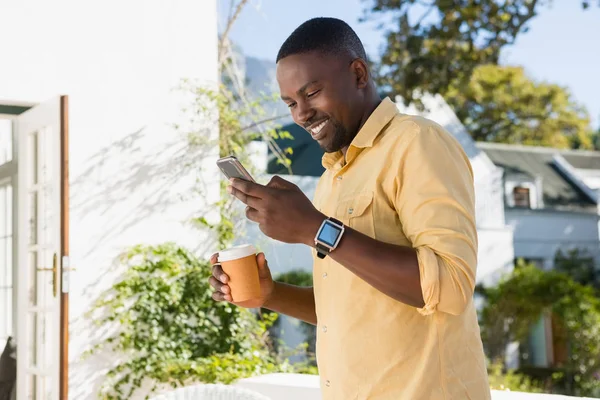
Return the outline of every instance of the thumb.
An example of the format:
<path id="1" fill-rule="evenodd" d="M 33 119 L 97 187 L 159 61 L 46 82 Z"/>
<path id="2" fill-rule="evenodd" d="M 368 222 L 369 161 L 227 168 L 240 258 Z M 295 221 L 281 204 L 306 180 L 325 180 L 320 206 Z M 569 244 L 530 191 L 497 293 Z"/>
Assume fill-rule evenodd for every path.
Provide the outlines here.
<path id="1" fill-rule="evenodd" d="M 257 255 L 257 262 L 258 266 L 259 278 L 271 278 L 271 275 L 265 255 L 262 252 Z"/>
<path id="2" fill-rule="evenodd" d="M 267 187 L 270 187 L 280 189 L 289 189 L 287 190 L 295 189 L 298 187 L 297 186 L 291 182 L 288 181 L 278 176 L 273 176 L 269 183 L 268 182 Z"/>

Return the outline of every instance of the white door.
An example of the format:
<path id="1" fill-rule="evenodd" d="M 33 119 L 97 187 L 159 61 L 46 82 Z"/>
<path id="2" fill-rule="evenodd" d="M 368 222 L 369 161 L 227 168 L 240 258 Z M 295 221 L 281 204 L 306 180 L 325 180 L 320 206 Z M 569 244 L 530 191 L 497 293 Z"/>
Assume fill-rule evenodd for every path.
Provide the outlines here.
<path id="1" fill-rule="evenodd" d="M 61 211 L 60 204 L 60 136 L 61 132 L 60 97 L 34 107 L 18 116 L 16 120 L 18 155 L 18 200 L 17 327 L 17 400 L 59 400 L 60 338 L 60 303 L 61 283 L 59 278 L 60 242 L 61 235 L 60 220 Z"/>

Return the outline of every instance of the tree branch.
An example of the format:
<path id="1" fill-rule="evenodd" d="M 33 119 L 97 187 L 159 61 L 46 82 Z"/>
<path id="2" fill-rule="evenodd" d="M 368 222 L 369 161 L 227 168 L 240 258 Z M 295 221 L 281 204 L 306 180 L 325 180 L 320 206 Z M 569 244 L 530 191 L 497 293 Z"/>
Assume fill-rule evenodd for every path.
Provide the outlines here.
<path id="1" fill-rule="evenodd" d="M 432 3 L 429 7 L 429 9 L 423 14 L 419 20 L 414 26 L 414 27 L 418 29 L 419 28 L 421 23 L 436 7 L 435 8 L 435 3 Z M 421 4 L 423 3 L 418 3 Z"/>
<path id="2" fill-rule="evenodd" d="M 241 131 L 245 131 L 256 127 L 266 123 L 281 119 L 288 116 L 287 114 L 283 115 L 278 115 L 274 117 L 265 119 L 263 120 L 257 121 L 247 126 L 241 128 Z"/>
<path id="3" fill-rule="evenodd" d="M 230 16 L 228 19 L 227 24 L 221 36 L 219 43 L 219 53 L 218 58 L 219 68 L 224 62 L 224 49 L 228 41 L 228 36 L 231 29 L 234 23 L 239 16 L 243 8 L 248 0 L 240 0 L 236 7 L 235 11 L 232 15 L 230 11 Z M 233 9 L 233 0 L 231 3 Z"/>
<path id="4" fill-rule="evenodd" d="M 536 15 L 535 9 L 538 2 L 538 0 L 532 0 L 528 8 L 528 13 L 523 16 L 522 17 L 519 23 L 513 27 L 514 30 L 512 36 L 512 40 L 507 44 L 514 44 L 517 36 L 518 34 L 526 23 L 532 18 Z"/>

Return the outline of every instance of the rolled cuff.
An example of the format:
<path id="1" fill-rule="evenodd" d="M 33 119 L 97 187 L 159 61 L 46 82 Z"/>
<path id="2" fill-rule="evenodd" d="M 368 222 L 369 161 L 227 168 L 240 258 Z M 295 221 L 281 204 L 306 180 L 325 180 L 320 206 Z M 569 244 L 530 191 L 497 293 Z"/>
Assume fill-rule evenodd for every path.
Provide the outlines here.
<path id="1" fill-rule="evenodd" d="M 438 258 L 432 249 L 424 246 L 416 248 L 419 267 L 421 288 L 424 302 L 424 306 L 417 309 L 420 314 L 425 316 L 431 314 L 436 311 L 440 298 L 439 269 Z"/>

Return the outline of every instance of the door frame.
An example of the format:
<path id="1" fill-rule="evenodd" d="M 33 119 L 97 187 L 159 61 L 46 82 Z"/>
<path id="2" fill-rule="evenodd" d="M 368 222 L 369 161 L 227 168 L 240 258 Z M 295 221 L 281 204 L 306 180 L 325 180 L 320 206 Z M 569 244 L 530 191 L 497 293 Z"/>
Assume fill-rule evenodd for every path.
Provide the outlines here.
<path id="1" fill-rule="evenodd" d="M 61 212 L 60 221 L 61 243 L 61 252 L 58 265 L 59 271 L 59 277 L 62 281 L 60 297 L 60 312 L 59 335 L 60 339 L 59 368 L 59 400 L 68 400 L 68 374 L 69 314 L 69 286 L 68 277 L 71 270 L 69 263 L 69 129 L 68 96 L 63 94 L 60 98 L 60 118 L 61 126 L 59 139 L 60 143 L 60 206 Z M 18 226 L 17 217 L 19 204 L 16 200 L 18 189 L 18 165 L 19 143 L 15 128 L 13 126 L 13 161 L 17 172 L 13 177 L 13 237 L 18 238 Z M 37 105 L 39 103 L 0 100 L 0 114 L 17 117 L 22 113 Z M 14 268 L 17 262 L 17 241 L 16 238 L 13 242 L 13 276 L 14 304 L 16 304 L 18 286 L 16 279 L 20 279 Z M 17 325 L 13 324 L 15 330 Z"/>
<path id="2" fill-rule="evenodd" d="M 64 95 L 60 97 L 60 124 L 61 128 L 60 137 L 60 196 L 61 212 L 60 221 L 61 241 L 60 276 L 62 280 L 61 288 L 60 309 L 60 324 L 59 333 L 60 337 L 59 380 L 59 399 L 64 400 L 68 399 L 68 367 L 69 359 L 68 354 L 69 332 L 69 284 L 68 279 L 71 269 L 69 261 L 69 139 L 69 127 L 68 96 Z"/>

